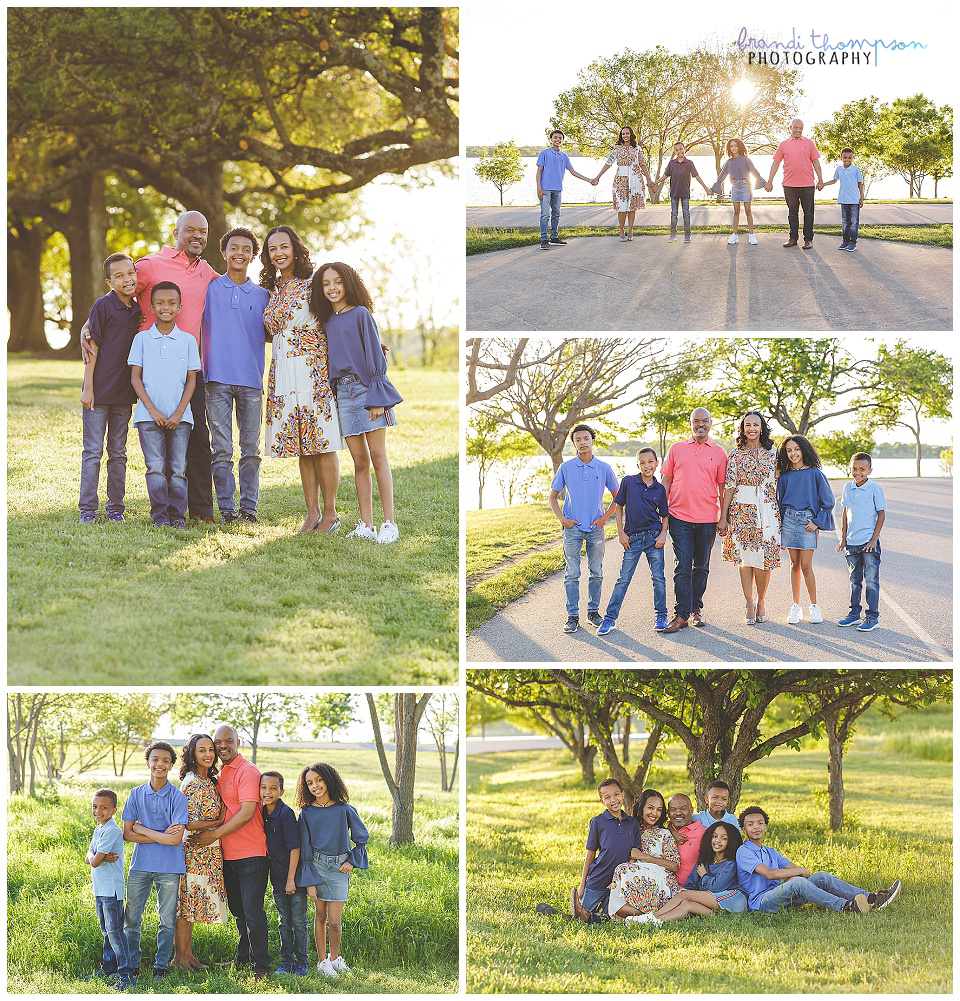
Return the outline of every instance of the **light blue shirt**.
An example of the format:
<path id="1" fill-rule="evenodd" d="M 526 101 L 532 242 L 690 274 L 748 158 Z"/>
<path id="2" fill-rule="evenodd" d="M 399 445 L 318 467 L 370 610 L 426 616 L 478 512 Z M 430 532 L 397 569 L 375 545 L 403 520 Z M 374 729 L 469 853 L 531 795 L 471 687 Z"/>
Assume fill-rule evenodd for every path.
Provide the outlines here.
<path id="1" fill-rule="evenodd" d="M 868 478 L 862 486 L 858 487 L 851 481 L 845 484 L 840 501 L 842 507 L 847 509 L 847 522 L 846 545 L 863 545 L 869 542 L 873 534 L 877 519 L 877 512 L 885 509 L 885 500 L 881 487 Z"/>
<path id="2" fill-rule="evenodd" d="M 558 493 L 566 487 L 566 494 L 562 509 L 563 515 L 578 522 L 578 527 L 584 531 L 590 531 L 594 521 L 602 516 L 604 509 L 602 503 L 605 488 L 614 496 L 619 488 L 615 473 L 610 465 L 593 456 L 590 462 L 585 464 L 577 457 L 564 461 L 556 472 L 550 488 Z"/>
<path id="3" fill-rule="evenodd" d="M 561 151 L 556 151 L 551 147 L 543 150 L 538 156 L 537 167 L 543 167 L 540 180 L 540 186 L 542 190 L 561 190 L 565 171 L 573 168 L 567 154 Z"/>
<path id="4" fill-rule="evenodd" d="M 841 165 L 835 169 L 834 178 L 839 181 L 837 200 L 837 204 L 857 204 L 860 200 L 860 194 L 857 182 L 863 182 L 863 177 L 859 167 L 853 164 L 848 168 Z"/>
<path id="5" fill-rule="evenodd" d="M 121 819 L 125 822 L 136 822 L 153 831 L 162 832 L 173 824 L 188 824 L 188 805 L 186 796 L 168 781 L 159 791 L 153 790 L 149 781 L 132 789 L 123 807 Z M 185 873 L 184 853 L 181 844 L 167 845 L 152 843 L 135 843 L 129 870 L 162 873 Z"/>
<path id="6" fill-rule="evenodd" d="M 121 830 L 112 817 L 95 828 L 90 843 L 90 851 L 103 854 L 116 853 L 119 857 L 115 862 L 102 861 L 99 866 L 90 868 L 94 896 L 105 897 L 112 897 L 123 900 L 124 896 L 124 844 Z"/>
<path id="7" fill-rule="evenodd" d="M 226 274 L 211 281 L 206 292 L 202 321 L 202 348 L 204 381 L 263 390 L 265 332 L 262 314 L 269 301 L 269 293 L 249 279 L 242 285 L 235 284 Z"/>
<path id="8" fill-rule="evenodd" d="M 759 909 L 760 899 L 768 890 L 779 885 L 780 879 L 769 879 L 755 872 L 757 865 L 762 864 L 770 869 L 786 868 L 794 864 L 771 847 L 763 845 L 758 846 L 747 840 L 736 851 L 737 877 L 740 890 L 747 896 L 748 910 Z"/>
<path id="9" fill-rule="evenodd" d="M 142 368 L 141 378 L 147 395 L 156 409 L 169 418 L 177 408 L 181 399 L 188 371 L 199 371 L 201 367 L 199 353 L 196 341 L 192 335 L 175 326 L 169 334 L 163 336 L 155 325 L 136 334 L 128 358 L 128 365 L 136 365 Z M 139 401 L 133 417 L 134 424 L 142 422 L 154 423 L 143 401 Z M 192 411 L 188 402 L 181 420 L 183 424 L 193 425 Z"/>
<path id="10" fill-rule="evenodd" d="M 713 824 L 722 821 L 730 824 L 739 831 L 740 827 L 737 817 L 726 811 L 721 818 L 713 818 L 710 814 L 708 808 L 698 813 L 693 814 L 693 819 L 700 822 L 706 830 Z"/>

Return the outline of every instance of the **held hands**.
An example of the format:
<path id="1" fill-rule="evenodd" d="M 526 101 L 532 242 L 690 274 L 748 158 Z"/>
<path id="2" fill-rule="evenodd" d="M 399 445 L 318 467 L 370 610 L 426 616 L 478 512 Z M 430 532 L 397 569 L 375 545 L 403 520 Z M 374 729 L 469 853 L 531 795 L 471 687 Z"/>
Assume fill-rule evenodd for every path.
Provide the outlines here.
<path id="1" fill-rule="evenodd" d="M 772 192 L 772 188 L 773 188 L 772 184 L 773 183 L 768 181 L 763 187 L 768 192 Z"/>
<path id="2" fill-rule="evenodd" d="M 824 182 L 822 180 L 817 182 L 817 190 L 820 191 L 822 190 L 824 186 Z"/>
<path id="3" fill-rule="evenodd" d="M 339 872 L 346 874 L 350 873 L 354 867 L 349 861 L 345 861 L 339 868 Z"/>
<path id="4" fill-rule="evenodd" d="M 726 536 L 728 529 L 728 523 L 726 518 L 722 517 L 718 520 L 717 529 L 717 533 L 721 536 Z"/>
<path id="5" fill-rule="evenodd" d="M 292 895 L 296 893 L 296 885 L 294 879 L 287 879 L 285 887 L 285 895 Z"/>

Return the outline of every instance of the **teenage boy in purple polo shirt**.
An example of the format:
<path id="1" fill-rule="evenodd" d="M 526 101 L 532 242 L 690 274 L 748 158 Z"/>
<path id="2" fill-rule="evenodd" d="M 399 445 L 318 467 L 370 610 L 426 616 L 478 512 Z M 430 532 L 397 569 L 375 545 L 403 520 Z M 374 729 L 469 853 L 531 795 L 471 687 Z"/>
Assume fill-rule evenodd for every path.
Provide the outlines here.
<path id="1" fill-rule="evenodd" d="M 566 245 L 566 241 L 560 240 L 558 232 L 563 178 L 565 171 L 569 171 L 572 175 L 589 183 L 593 183 L 591 179 L 577 172 L 572 166 L 568 156 L 559 149 L 565 136 L 559 129 L 550 133 L 550 146 L 538 155 L 536 180 L 537 186 L 537 197 L 540 204 L 540 249 L 547 250 L 552 246 Z M 550 237 L 548 242 L 548 222 Z"/>
<path id="2" fill-rule="evenodd" d="M 665 178 L 670 177 L 671 220 L 669 242 L 675 242 L 677 235 L 678 208 L 682 209 L 684 228 L 684 243 L 691 243 L 690 211 L 689 206 L 691 186 L 691 178 L 695 177 L 708 195 L 713 194 L 700 177 L 692 161 L 685 157 L 685 144 L 678 142 L 673 146 L 674 158 L 669 161 L 662 177 L 652 182 L 654 186 Z"/>
<path id="3" fill-rule="evenodd" d="M 206 292 L 202 321 L 202 365 L 205 379 L 206 409 L 211 438 L 212 472 L 221 521 L 225 526 L 238 520 L 256 523 L 259 482 L 265 333 L 262 314 L 269 300 L 269 293 L 247 277 L 247 268 L 260 248 L 251 230 L 236 227 L 221 238 L 220 249 L 227 266 L 226 274 L 211 281 Z M 234 506 L 235 479 L 233 468 L 233 428 L 234 406 L 240 442 L 239 475 L 239 516 Z"/>
<path id="4" fill-rule="evenodd" d="M 595 433 L 588 425 L 581 424 L 572 429 L 571 440 L 577 450 L 577 456 L 562 463 L 554 476 L 549 496 L 550 506 L 563 527 L 564 579 L 567 619 L 562 631 L 573 634 L 579 626 L 579 581 L 581 569 L 581 551 L 585 549 L 589 571 L 587 620 L 598 628 L 603 622 L 599 612 L 604 544 L 604 525 L 615 507 L 613 501 L 605 512 L 602 503 L 605 490 L 614 496 L 618 488 L 618 482 L 611 466 L 595 457 L 592 451 Z M 559 492 L 565 489 L 566 493 L 562 511 L 558 502 Z"/>
<path id="5" fill-rule="evenodd" d="M 658 464 L 658 457 L 654 448 L 646 447 L 636 453 L 639 474 L 624 477 L 614 498 L 615 512 L 619 540 L 624 549 L 620 574 L 610 598 L 597 634 L 604 635 L 613 630 L 624 598 L 642 554 L 646 555 L 652 581 L 655 616 L 654 631 L 662 631 L 667 625 L 666 591 L 663 548 L 667 537 L 668 512 L 666 491 L 654 475 Z"/>

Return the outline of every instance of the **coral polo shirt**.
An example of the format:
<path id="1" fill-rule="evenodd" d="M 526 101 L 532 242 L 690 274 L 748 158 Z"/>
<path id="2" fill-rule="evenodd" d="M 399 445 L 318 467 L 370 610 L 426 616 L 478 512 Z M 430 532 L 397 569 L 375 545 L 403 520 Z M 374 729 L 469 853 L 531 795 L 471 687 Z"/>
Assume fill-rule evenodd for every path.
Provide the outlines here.
<path id="1" fill-rule="evenodd" d="M 708 438 L 703 444 L 698 444 L 692 436 L 686 440 L 673 444 L 668 451 L 661 469 L 661 477 L 672 477 L 668 495 L 669 515 L 679 520 L 697 524 L 716 523 L 719 518 L 719 489 L 725 482 L 727 459 L 726 451 Z"/>
<path id="2" fill-rule="evenodd" d="M 220 276 L 202 257 L 191 261 L 184 252 L 165 246 L 158 253 L 146 255 L 135 262 L 137 277 L 136 297 L 144 317 L 139 330 L 149 329 L 157 321 L 150 304 L 150 290 L 160 281 L 172 281 L 179 287 L 181 294 L 181 310 L 176 319 L 176 326 L 194 336 L 199 348 L 202 317 L 207 289 L 210 282 Z"/>
<path id="3" fill-rule="evenodd" d="M 778 146 L 773 158 L 774 163 L 783 161 L 783 175 L 782 182 L 783 186 L 800 187 L 814 186 L 815 180 L 812 161 L 819 158 L 819 153 L 813 141 L 805 137 L 794 139 L 792 137 L 781 142 Z"/>
<path id="4" fill-rule="evenodd" d="M 226 808 L 226 820 L 228 821 L 239 812 L 242 803 L 252 802 L 256 804 L 252 818 L 238 830 L 219 839 L 224 860 L 234 860 L 266 856 L 266 844 L 260 800 L 260 773 L 256 767 L 238 754 L 230 763 L 222 766 L 218 776 L 218 790 Z"/>

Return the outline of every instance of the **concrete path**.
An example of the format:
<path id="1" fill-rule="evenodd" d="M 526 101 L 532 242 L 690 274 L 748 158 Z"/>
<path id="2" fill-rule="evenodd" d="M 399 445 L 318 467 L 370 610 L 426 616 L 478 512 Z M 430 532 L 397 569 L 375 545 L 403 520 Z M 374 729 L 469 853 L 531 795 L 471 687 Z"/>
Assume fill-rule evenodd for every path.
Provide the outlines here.
<path id="1" fill-rule="evenodd" d="M 952 481 L 948 479 L 879 479 L 886 497 L 888 519 L 882 534 L 880 629 L 864 634 L 834 624 L 848 609 L 849 589 L 845 560 L 833 550 L 837 539 L 822 533 L 814 562 L 819 600 L 826 622 L 815 626 L 805 621 L 792 627 L 784 622 L 791 603 L 788 555 L 783 553 L 781 567 L 773 571 L 767 601 L 768 622 L 746 626 L 742 595 L 735 567 L 721 559 L 719 540 L 712 554 L 709 582 L 704 602 L 705 628 L 688 627 L 671 636 L 653 633 L 652 591 L 645 559 L 641 560 L 614 631 L 601 638 L 583 624 L 575 634 L 565 634 L 563 571 L 542 582 L 466 638 L 466 662 L 559 662 L 564 663 L 659 662 L 686 663 L 737 662 L 783 663 L 944 662 L 952 661 Z M 601 614 L 619 573 L 622 550 L 618 542 L 606 542 Z M 666 550 L 668 608 L 673 612 L 672 549 L 668 539 Z M 586 565 L 584 560 L 581 582 L 581 623 L 585 623 Z M 835 495 L 840 496 L 841 482 L 831 481 Z"/>

